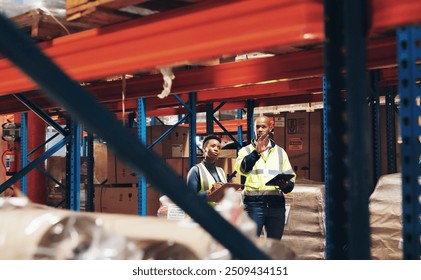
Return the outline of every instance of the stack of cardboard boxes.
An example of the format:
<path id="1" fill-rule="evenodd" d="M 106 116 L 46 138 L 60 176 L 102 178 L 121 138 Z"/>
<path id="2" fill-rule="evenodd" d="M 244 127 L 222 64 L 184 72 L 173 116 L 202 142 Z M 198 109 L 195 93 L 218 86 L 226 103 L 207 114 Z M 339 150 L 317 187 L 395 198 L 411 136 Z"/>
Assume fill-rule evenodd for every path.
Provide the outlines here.
<path id="1" fill-rule="evenodd" d="M 95 191 L 95 211 L 100 212 L 130 214 L 138 214 L 138 201 L 137 174 L 129 167 L 120 161 L 116 155 L 104 144 L 96 142 L 94 147 L 95 151 L 95 176 L 97 181 L 106 183 L 96 186 Z M 185 180 L 190 169 L 189 158 L 189 150 L 188 127 L 176 127 L 164 138 L 153 146 L 152 150 L 165 160 L 169 167 L 170 167 Z M 152 186 L 148 185 L 146 195 L 147 215 L 155 216 L 159 207 L 159 198 L 162 194 L 155 190 Z M 217 164 L 225 170 L 228 176 L 233 173 L 236 155 L 236 149 L 222 152 Z M 147 127 L 147 144 L 150 145 L 158 138 L 170 128 L 170 126 L 154 126 L 152 127 Z M 240 176 L 236 175 L 232 180 L 233 183 L 240 183 Z M 203 161 L 203 157 L 198 157 L 197 162 Z"/>

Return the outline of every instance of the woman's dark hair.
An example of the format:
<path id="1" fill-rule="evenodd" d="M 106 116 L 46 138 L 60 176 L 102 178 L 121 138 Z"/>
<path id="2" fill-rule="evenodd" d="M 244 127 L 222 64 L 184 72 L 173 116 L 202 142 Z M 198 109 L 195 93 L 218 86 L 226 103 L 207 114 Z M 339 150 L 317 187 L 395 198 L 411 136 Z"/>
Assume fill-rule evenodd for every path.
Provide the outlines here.
<path id="1" fill-rule="evenodd" d="M 221 142 L 221 138 L 218 136 L 214 134 L 209 134 L 211 135 L 206 136 L 203 141 L 203 147 L 205 147 L 207 142 L 212 139 L 214 139 L 218 141 L 220 144 Z"/>

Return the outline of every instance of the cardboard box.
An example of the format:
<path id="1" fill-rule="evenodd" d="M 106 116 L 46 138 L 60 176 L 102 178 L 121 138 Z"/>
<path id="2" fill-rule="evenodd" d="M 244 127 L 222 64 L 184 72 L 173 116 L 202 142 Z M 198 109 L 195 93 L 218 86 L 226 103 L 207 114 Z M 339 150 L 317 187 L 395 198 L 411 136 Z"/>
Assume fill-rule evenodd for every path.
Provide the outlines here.
<path id="1" fill-rule="evenodd" d="M 95 198 L 94 202 L 95 206 L 95 212 L 97 212 L 127 214 L 138 215 L 138 188 L 134 187 L 118 187 L 111 185 L 106 185 L 104 186 L 95 186 Z M 159 205 L 159 198 L 161 195 L 160 193 L 150 186 L 147 187 L 146 199 L 147 215 L 150 216 L 156 216 Z"/>
<path id="2" fill-rule="evenodd" d="M 165 160 L 167 164 L 171 168 L 181 177 L 183 177 L 183 158 L 167 158 Z"/>
<path id="3" fill-rule="evenodd" d="M 275 121 L 274 136 L 275 143 L 284 149 L 287 153 L 291 164 L 298 178 L 303 179 L 307 179 L 315 181 L 323 181 L 324 177 L 323 172 L 323 122 L 321 109 L 314 112 L 305 112 L 283 113 L 274 116 Z"/>
<path id="4" fill-rule="evenodd" d="M 152 147 L 152 150 L 164 159 L 188 157 L 189 155 L 188 127 L 177 127 L 159 142 Z M 98 181 L 102 182 L 106 179 L 108 184 L 129 184 L 127 183 L 136 184 L 138 179 L 136 173 L 129 167 L 118 159 L 118 157 L 109 149 L 107 149 L 106 156 L 99 154 L 101 157 L 101 161 L 106 163 L 107 176 Z M 151 145 L 154 141 L 164 134 L 172 126 L 149 126 L 147 129 L 147 145 Z M 171 162 L 173 168 L 178 174 L 183 175 L 182 171 L 181 162 L 180 166 L 176 166 Z M 133 133 L 137 130 L 136 129 L 132 129 Z"/>
<path id="5" fill-rule="evenodd" d="M 181 126 L 183 127 L 178 126 L 171 131 L 167 136 L 161 139 L 161 141 L 154 145 L 151 149 L 163 158 L 184 157 L 189 157 L 189 146 L 188 127 Z M 163 126 L 151 126 L 147 127 L 147 142 L 150 146 L 154 141 L 160 137 L 169 130 L 172 126 Z"/>

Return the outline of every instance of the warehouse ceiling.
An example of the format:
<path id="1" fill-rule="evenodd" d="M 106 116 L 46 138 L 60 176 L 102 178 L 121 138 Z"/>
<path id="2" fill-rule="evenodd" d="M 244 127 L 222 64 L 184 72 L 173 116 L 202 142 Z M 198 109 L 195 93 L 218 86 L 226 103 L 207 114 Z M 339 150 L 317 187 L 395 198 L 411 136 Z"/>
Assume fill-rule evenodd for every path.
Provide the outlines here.
<path id="1" fill-rule="evenodd" d="M 284 14 L 285 21 L 293 21 L 307 8 L 305 15 L 306 25 L 283 26 L 286 39 L 278 39 L 278 43 L 264 48 L 254 48 L 246 46 L 247 52 L 226 51 L 218 56 L 203 54 L 214 53 L 210 50 L 197 55 L 198 59 L 175 61 L 170 65 L 165 65 L 171 69 L 167 77 L 174 73 L 172 92 L 179 93 L 182 99 L 187 101 L 189 91 L 198 91 L 198 111 L 205 111 L 204 105 L 211 102 L 227 102 L 223 109 L 229 110 L 244 107 L 244 101 L 249 98 L 256 99 L 256 106 L 268 106 L 321 101 L 322 76 L 324 71 L 322 46 L 323 42 L 323 33 L 311 32 L 303 33 L 303 29 L 322 31 L 322 1 L 304 1 L 294 10 L 297 14 Z M 94 30 L 98 34 L 124 33 L 124 26 L 135 30 L 137 23 L 145 25 L 146 30 L 151 23 L 178 17 L 190 19 L 189 15 L 210 8 L 226 7 L 241 1 L 185 0 L 172 1 L 158 0 L 126 0 L 114 1 L 110 0 L 92 1 L 43 1 L 4 1 L 0 2 L 0 11 L 10 17 L 37 42 L 54 47 L 55 39 L 77 34 L 84 30 Z M 147 97 L 148 116 L 157 116 L 179 114 L 185 111 L 175 98 L 160 99 L 156 96 L 162 91 L 163 79 L 162 68 L 146 66 L 134 71 L 117 73 L 95 77 L 78 79 L 86 88 L 113 111 L 130 110 L 136 108 L 136 98 Z M 381 83 L 385 85 L 396 84 L 396 46 L 393 29 L 387 28 L 390 23 L 379 20 L 370 36 L 371 40 L 368 45 L 369 69 L 386 69 L 381 74 Z M 24 106 L 4 91 L 0 97 L 0 113 L 7 113 L 25 110 Z M 22 90 L 35 104 L 54 113 L 58 109 L 37 90 Z M 233 26 L 246 10 L 236 11 L 228 10 L 233 16 Z M 383 18 L 381 9 L 372 17 Z M 185 48 L 189 48 L 189 38 L 179 38 L 186 41 Z M 130 37 L 120 36 L 126 40 L 131 45 Z M 177 38 L 169 34 L 169 40 L 177 40 Z M 203 19 L 204 25 L 213 19 Z M 259 10 L 249 10 L 258 14 Z M 399 20 L 396 16 L 390 20 Z M 171 47 L 174 42 L 167 42 Z M 224 32 L 223 25 L 219 31 Z M 83 33 L 89 36 L 94 33 Z M 24 84 L 17 81 L 16 85 Z M 248 34 L 242 30 L 241 34 Z M 259 58 L 254 62 L 252 58 Z M 187 25 L 182 28 L 191 28 Z"/>

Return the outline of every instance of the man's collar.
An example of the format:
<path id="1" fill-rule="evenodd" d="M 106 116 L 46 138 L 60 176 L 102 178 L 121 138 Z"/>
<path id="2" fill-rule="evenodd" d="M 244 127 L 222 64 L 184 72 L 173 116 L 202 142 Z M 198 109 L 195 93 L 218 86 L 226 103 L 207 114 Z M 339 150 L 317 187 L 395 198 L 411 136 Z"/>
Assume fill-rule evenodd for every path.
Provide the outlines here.
<path id="1" fill-rule="evenodd" d="M 275 145 L 275 141 L 274 143 L 273 139 L 269 139 L 270 148 L 273 148 Z M 256 147 L 257 140 L 254 138 L 251 143 L 252 144 L 255 149 Z"/>

